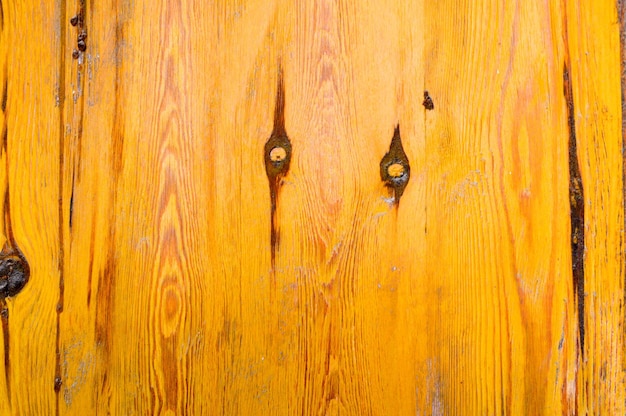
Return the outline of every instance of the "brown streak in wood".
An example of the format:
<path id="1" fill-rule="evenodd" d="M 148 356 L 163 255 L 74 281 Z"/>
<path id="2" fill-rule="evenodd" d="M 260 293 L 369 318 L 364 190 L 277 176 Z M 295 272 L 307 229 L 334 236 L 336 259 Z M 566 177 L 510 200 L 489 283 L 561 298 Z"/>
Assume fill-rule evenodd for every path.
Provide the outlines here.
<path id="1" fill-rule="evenodd" d="M 94 252 L 95 238 L 94 233 L 91 234 L 89 249 L 89 263 L 87 281 L 87 306 L 90 307 L 91 305 L 92 292 L 92 288 L 94 256 Z M 92 217 L 91 229 L 94 230 L 96 229 L 96 220 L 97 218 L 94 214 Z"/>
<path id="2" fill-rule="evenodd" d="M 97 290 L 95 300 L 95 333 L 96 345 L 99 350 L 102 363 L 102 382 L 96 394 L 96 398 L 104 393 L 111 382 L 108 375 L 110 358 L 112 353 L 113 343 L 112 337 L 113 331 L 113 322 L 112 315 L 115 307 L 114 294 L 117 273 L 116 264 L 116 250 L 114 244 L 116 233 L 114 221 L 109 225 L 109 241 L 104 269 L 98 277 Z M 115 191 L 123 166 L 124 134 L 124 110 L 120 104 L 119 97 L 124 95 L 120 90 L 120 82 L 122 78 L 123 64 L 120 51 L 123 40 L 123 33 L 118 14 L 117 16 L 114 44 L 115 75 L 113 96 L 114 102 L 113 127 L 111 149 L 111 194 L 110 203 L 112 207 L 116 206 L 117 195 Z M 92 294 L 94 235 L 92 234 L 90 245 L 90 260 L 88 282 L 88 302 L 91 302 Z M 96 218 L 95 215 L 92 219 L 92 229 L 95 229 Z"/>
<path id="3" fill-rule="evenodd" d="M 573 94 L 569 71 L 569 65 L 566 61 L 563 71 L 563 87 L 567 110 L 569 134 L 569 172 L 570 182 L 569 191 L 571 230 L 571 248 L 573 284 L 578 304 L 578 320 L 581 354 L 584 358 L 585 327 L 584 323 L 585 315 L 585 300 L 584 291 L 585 287 L 584 272 L 584 230 L 585 226 L 584 213 L 584 196 L 582 179 L 579 167 L 576 137 L 575 112 Z"/>
<path id="4" fill-rule="evenodd" d="M 2 150 L 7 157 L 6 170 L 7 168 L 7 181 L 10 179 L 8 175 L 9 171 L 9 157 L 7 153 L 7 142 L 9 137 L 7 124 L 6 121 L 6 117 L 7 103 L 9 87 L 7 78 L 4 78 L 4 84 L 2 90 L 2 101 L 0 104 L 0 111 L 2 111 L 4 118 L 4 123 L 2 123 L 2 131 L 0 134 L 2 134 L 1 140 Z M 9 184 L 7 183 L 7 190 Z"/>
<path id="5" fill-rule="evenodd" d="M 96 299 L 96 309 L 95 314 L 96 318 L 95 327 L 95 339 L 97 348 L 102 349 L 103 363 L 103 368 L 108 369 L 108 360 L 112 346 L 111 338 L 113 327 L 112 313 L 114 300 L 113 296 L 114 282 L 114 277 L 116 273 L 115 257 L 113 247 L 109 244 L 106 263 L 103 271 L 98 280 L 98 293 Z"/>
<path id="6" fill-rule="evenodd" d="M 9 246 L 14 246 L 14 239 L 12 227 L 10 208 L 10 197 L 9 193 L 10 188 L 9 183 L 9 174 L 8 151 L 8 139 L 7 128 L 4 133 L 5 137 L 3 141 L 3 151 L 7 157 L 7 161 L 5 165 L 6 173 L 6 186 L 4 198 L 4 229 L 5 235 L 7 240 L 5 244 Z"/>
<path id="7" fill-rule="evenodd" d="M 285 122 L 284 113 L 285 101 L 284 84 L 283 77 L 282 68 L 279 68 L 278 78 L 277 83 L 277 93 L 275 105 L 274 119 L 274 123 L 273 127 L 272 136 L 286 136 Z"/>
<path id="8" fill-rule="evenodd" d="M 0 317 L 2 321 L 2 325 L 4 348 L 5 379 L 7 392 L 7 398 L 10 405 L 11 401 L 11 395 L 10 372 L 10 346 L 9 323 L 9 312 L 6 303 L 6 301 L 3 297 L 0 301 Z"/>
<path id="9" fill-rule="evenodd" d="M 6 108 L 8 96 L 8 81 L 5 77 L 2 94 L 1 109 L 4 116 L 5 121 L 2 126 L 2 131 L 1 144 L 3 152 L 7 155 L 8 129 L 6 119 Z M 7 161 L 6 165 L 7 169 L 7 181 L 8 179 L 8 154 L 7 157 Z"/>
<path id="10" fill-rule="evenodd" d="M 120 51 L 122 46 L 124 36 L 123 32 L 123 28 L 118 19 L 115 24 L 114 41 L 115 46 L 114 50 L 115 72 L 114 89 L 113 93 L 114 105 L 113 126 L 116 126 L 112 136 L 113 142 L 112 147 L 113 161 L 112 165 L 113 173 L 117 175 L 122 170 L 122 157 L 124 145 L 124 109 L 120 107 L 119 98 L 122 94 L 119 88 L 124 67 Z"/>
<path id="11" fill-rule="evenodd" d="M 7 240 L 11 245 L 13 242 L 13 235 L 11 227 L 9 195 L 9 169 L 8 146 L 8 129 L 6 121 L 6 105 L 8 85 L 7 84 L 7 79 L 5 79 L 4 85 L 2 105 L 2 110 L 5 121 L 3 124 L 2 139 L 2 152 L 6 155 L 7 159 L 5 165 L 6 185 L 4 199 L 4 205 L 5 235 Z"/>
<path id="12" fill-rule="evenodd" d="M 59 199 L 58 208 L 58 224 L 59 246 L 58 266 L 59 274 L 59 297 L 57 302 L 56 315 L 55 358 L 55 379 L 62 379 L 61 358 L 61 313 L 63 312 L 64 300 L 64 272 L 65 266 L 64 262 L 65 256 L 64 219 L 64 206 L 63 199 L 65 163 L 65 141 L 64 137 L 65 113 L 65 85 L 66 81 L 65 72 L 65 54 L 60 52 L 59 57 L 58 71 L 59 75 L 59 117 L 58 121 L 59 125 L 59 146 L 58 150 L 59 154 L 59 167 L 58 190 Z M 64 51 L 67 39 L 64 25 L 59 25 L 59 36 L 60 50 Z M 66 0 L 60 1 L 60 15 L 64 22 L 67 17 L 67 7 Z M 55 391 L 55 415 L 60 415 L 60 389 Z"/>
<path id="13" fill-rule="evenodd" d="M 622 168 L 622 177 L 623 181 L 622 186 L 623 190 L 624 220 L 623 230 L 626 230 L 626 0 L 617 0 L 617 9 L 619 25 L 620 39 L 620 69 L 621 91 L 621 103 L 622 125 L 622 157 L 623 161 Z M 626 270 L 623 270 L 622 273 L 624 277 L 624 291 L 623 302 L 626 306 Z M 625 244 L 624 238 L 622 233 L 622 248 Z"/>
<path id="14" fill-rule="evenodd" d="M 72 185 L 70 198 L 69 205 L 69 217 L 68 222 L 70 231 L 72 229 L 73 221 L 73 210 L 74 202 L 75 184 L 74 177 L 73 175 L 72 181 Z"/>
<path id="15" fill-rule="evenodd" d="M 111 137 L 112 141 L 111 148 L 112 152 L 111 171 L 113 178 L 112 183 L 117 184 L 118 176 L 122 169 L 122 157 L 124 146 L 124 121 L 123 110 L 120 105 L 119 98 L 122 94 L 119 87 L 123 66 L 120 52 L 123 36 L 122 27 L 118 19 L 115 23 L 114 40 L 114 47 L 115 77 L 112 95 L 114 101 L 113 122 L 114 129 Z M 88 286 L 87 303 L 90 306 L 92 293 L 93 265 L 94 235 L 92 235 L 90 246 L 90 261 L 87 288 Z M 112 203 L 115 207 L 115 198 L 116 194 L 113 187 L 112 192 Z M 96 217 L 94 216 L 92 220 L 92 229 L 95 229 Z M 113 238 L 113 230 L 111 230 L 111 238 Z"/>
<path id="16" fill-rule="evenodd" d="M 1 111 L 4 113 L 6 110 L 7 101 L 8 95 L 8 78 L 5 78 L 2 93 L 1 107 Z"/>
<path id="17" fill-rule="evenodd" d="M 4 298 L 0 298 L 0 314 L 2 322 L 5 374 L 5 381 L 7 392 L 7 399 L 10 406 L 11 402 L 10 366 L 10 351 L 9 316 L 9 312 Z M 2 152 L 7 156 L 7 161 L 5 164 L 7 184 L 6 184 L 4 205 L 5 227 L 5 236 L 8 243 L 12 236 L 10 225 L 8 173 L 8 131 L 6 123 L 3 123 L 2 140 Z M 3 85 L 1 108 L 2 112 L 6 112 L 8 81 L 5 77 Z M 2 8 L 0 2 L 0 10 Z M 6 114 L 4 114 L 6 121 Z"/>
<path id="18" fill-rule="evenodd" d="M 176 375 L 178 370 L 177 367 L 178 360 L 176 352 L 176 336 L 168 340 L 163 340 L 162 345 L 163 349 L 162 366 L 164 370 L 164 379 L 165 403 L 170 404 L 176 404 L 178 401 L 178 378 Z"/>
<path id="19" fill-rule="evenodd" d="M 285 98 L 282 74 L 282 68 L 279 67 L 278 82 L 274 118 L 274 123 L 273 130 L 270 137 L 264 147 L 264 153 L 266 172 L 269 181 L 271 204 L 271 236 L 270 240 L 271 248 L 271 262 L 273 270 L 275 263 L 275 256 L 279 242 L 280 235 L 276 217 L 277 206 L 278 202 L 280 188 L 283 177 L 287 174 L 289 169 L 292 149 L 290 141 L 286 133 L 284 115 Z M 277 148 L 284 150 L 284 157 L 277 160 L 272 157 L 272 150 Z"/>

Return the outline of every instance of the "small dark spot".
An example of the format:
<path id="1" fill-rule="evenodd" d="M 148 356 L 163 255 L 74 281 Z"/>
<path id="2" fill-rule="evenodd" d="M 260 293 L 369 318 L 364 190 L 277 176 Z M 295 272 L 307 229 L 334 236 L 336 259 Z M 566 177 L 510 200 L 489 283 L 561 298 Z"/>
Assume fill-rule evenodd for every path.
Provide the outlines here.
<path id="1" fill-rule="evenodd" d="M 72 228 L 73 222 L 73 215 L 74 195 L 74 186 L 72 186 L 72 191 L 70 199 L 69 208 L 69 227 Z"/>
<path id="2" fill-rule="evenodd" d="M 87 46 L 85 41 L 83 40 L 78 40 L 77 44 L 78 50 L 82 52 L 86 51 Z"/>
<path id="3" fill-rule="evenodd" d="M 434 103 L 431 97 L 430 96 L 428 91 L 424 91 L 424 97 L 423 106 L 428 110 L 433 110 L 434 108 Z"/>
<path id="4" fill-rule="evenodd" d="M 78 59 L 80 55 L 79 51 L 76 49 L 74 49 L 72 53 L 72 58 L 74 59 Z"/>
<path id="5" fill-rule="evenodd" d="M 0 311 L 0 317 L 2 317 L 4 319 L 8 319 L 9 313 L 9 312 L 7 307 L 3 307 Z"/>
<path id="6" fill-rule="evenodd" d="M 77 41 L 85 40 L 87 38 L 87 34 L 85 30 L 82 30 L 78 35 L 77 39 L 79 40 Z"/>
<path id="7" fill-rule="evenodd" d="M 6 110 L 7 101 L 8 97 L 8 81 L 5 77 L 4 83 L 1 102 L 0 105 L 0 110 L 3 112 L 7 111 Z"/>
<path id="8" fill-rule="evenodd" d="M 60 302 L 58 302 L 56 308 L 56 312 L 59 313 L 63 312 L 63 304 Z"/>
<path id="9" fill-rule="evenodd" d="M 77 14 L 70 19 L 70 24 L 73 26 L 77 26 L 79 21 L 79 17 Z"/>
<path id="10" fill-rule="evenodd" d="M 54 380 L 54 391 L 58 393 L 60 390 L 62 385 L 62 381 L 61 377 L 57 376 Z"/>

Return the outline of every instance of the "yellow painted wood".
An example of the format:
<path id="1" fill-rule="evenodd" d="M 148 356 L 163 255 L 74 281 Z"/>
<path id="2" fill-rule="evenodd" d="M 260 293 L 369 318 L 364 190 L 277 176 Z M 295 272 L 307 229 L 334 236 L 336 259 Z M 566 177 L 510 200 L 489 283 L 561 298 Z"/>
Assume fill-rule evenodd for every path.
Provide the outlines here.
<path id="1" fill-rule="evenodd" d="M 619 33 L 615 29 L 618 21 L 615 8 L 608 5 L 592 9 L 589 4 L 576 2 L 567 6 L 567 37 L 569 56 L 571 62 L 576 124 L 577 140 L 579 144 L 581 172 L 585 190 L 585 220 L 588 225 L 585 234 L 586 259 L 585 264 L 585 318 L 586 336 L 583 366 L 580 370 L 578 389 L 581 393 L 578 397 L 579 409 L 590 414 L 626 414 L 625 383 L 626 353 L 625 305 L 624 254 L 626 250 L 624 239 L 624 194 L 619 192 L 624 182 L 618 171 L 624 168 L 621 108 L 623 99 L 620 95 L 620 71 L 610 70 L 620 65 Z"/>
<path id="2" fill-rule="evenodd" d="M 623 142 L 619 22 L 615 2 L 499 2 L 492 0 L 401 1 L 397 0 L 280 2 L 275 0 L 46 2 L 3 0 L 0 39 L 0 91 L 7 102 L 0 115 L 0 130 L 7 135 L 0 153 L 0 188 L 8 198 L 2 209 L 2 241 L 18 246 L 31 266 L 30 281 L 18 296 L 6 298 L 0 352 L 0 414 L 395 415 L 483 415 L 624 414 L 626 399 Z M 580 337 L 577 289 L 573 283 L 570 206 L 570 136 L 575 137 L 584 194 L 584 349 Z M 285 92 L 285 128 L 292 145 L 290 169 L 278 188 L 274 226 L 278 237 L 272 261 L 272 207 L 263 151 L 273 128 L 280 72 Z M 410 180 L 398 202 L 380 177 L 380 161 L 387 152 L 397 125 L 410 166 Z M 85 31 L 86 51 L 78 51 L 78 35 Z M 568 108 L 574 108 L 573 136 L 568 123 Z M 434 108 L 423 105 L 426 90 Z M 82 12 L 75 27 L 69 20 Z"/>
<path id="3" fill-rule="evenodd" d="M 63 266 L 60 217 L 60 177 L 63 173 L 59 163 L 62 134 L 62 93 L 65 80 L 59 65 L 59 58 L 62 54 L 61 39 L 58 35 L 58 9 L 52 3 L 20 2 L 2 2 L 2 40 L 0 48 L 0 65 L 2 102 L 6 103 L 0 118 L 3 141 L 1 149 L 3 190 L 3 216 L 3 247 L 12 231 L 16 243 L 31 265 L 32 281 L 17 297 L 8 299 L 2 307 L 8 315 L 8 325 L 3 327 L 2 360 L 4 364 L 0 373 L 0 414 L 47 414 L 55 407 L 54 376 L 57 363 L 55 346 L 59 337 L 56 308 L 59 301 L 59 289 Z"/>

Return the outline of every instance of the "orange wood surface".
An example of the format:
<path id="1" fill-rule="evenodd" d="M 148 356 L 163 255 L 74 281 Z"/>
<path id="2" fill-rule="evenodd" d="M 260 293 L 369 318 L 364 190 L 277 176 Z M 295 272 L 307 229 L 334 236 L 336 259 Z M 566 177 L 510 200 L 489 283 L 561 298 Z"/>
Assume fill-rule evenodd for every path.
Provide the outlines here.
<path id="1" fill-rule="evenodd" d="M 1 272 L 7 253 L 18 253 L 29 268 L 28 281 L 20 293 L 0 296 L 0 415 L 626 415 L 625 250 L 622 65 L 623 6 L 620 1 L 370 0 L 241 0 L 67 1 L 1 0 L 0 5 L 0 114 Z M 269 155 L 276 137 L 287 137 L 291 148 Z M 405 188 L 391 187 L 384 174 L 399 178 L 411 171 Z M 273 172 L 271 162 L 286 157 L 290 162 Z"/>

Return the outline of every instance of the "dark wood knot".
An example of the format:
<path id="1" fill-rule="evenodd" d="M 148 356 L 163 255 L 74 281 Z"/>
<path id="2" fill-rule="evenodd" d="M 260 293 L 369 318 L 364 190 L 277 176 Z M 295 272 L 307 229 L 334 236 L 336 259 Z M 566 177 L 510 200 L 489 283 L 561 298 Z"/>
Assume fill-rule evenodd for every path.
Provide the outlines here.
<path id="1" fill-rule="evenodd" d="M 424 91 L 424 97 L 423 106 L 428 110 L 434 110 L 434 103 L 431 97 L 430 96 L 428 91 Z"/>
<path id="2" fill-rule="evenodd" d="M 28 263 L 22 254 L 18 250 L 11 248 L 4 248 L 0 254 L 0 298 L 12 297 L 16 295 L 21 291 L 28 281 L 30 276 L 30 268 Z"/>
<path id="3" fill-rule="evenodd" d="M 270 180 L 275 180 L 280 177 L 286 175 L 290 165 L 292 148 L 290 141 L 286 135 L 276 136 L 272 135 L 265 145 L 265 158 L 266 172 Z"/>
<path id="4" fill-rule="evenodd" d="M 397 203 L 402 195 L 410 179 L 410 167 L 408 158 L 403 148 L 401 139 L 399 126 L 396 126 L 389 150 L 382 159 L 380 163 L 380 175 L 382 180 L 386 186 L 393 189 L 395 202 Z"/>

